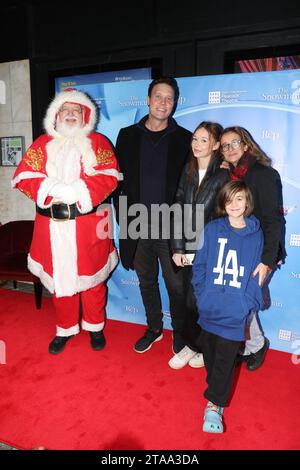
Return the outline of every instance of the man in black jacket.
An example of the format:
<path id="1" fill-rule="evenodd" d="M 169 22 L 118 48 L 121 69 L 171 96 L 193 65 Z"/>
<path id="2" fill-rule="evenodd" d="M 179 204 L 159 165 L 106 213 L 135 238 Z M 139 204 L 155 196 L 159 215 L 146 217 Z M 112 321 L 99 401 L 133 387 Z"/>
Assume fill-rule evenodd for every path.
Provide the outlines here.
<path id="1" fill-rule="evenodd" d="M 149 114 L 136 124 L 120 130 L 116 145 L 116 153 L 124 179 L 114 196 L 114 201 L 121 232 L 119 243 L 121 262 L 126 269 L 134 269 L 139 279 L 142 298 L 146 313 L 148 327 L 143 337 L 138 340 L 134 346 L 135 352 L 142 353 L 150 349 L 153 343 L 162 339 L 163 318 L 158 281 L 158 259 L 160 262 L 163 276 L 169 296 L 171 317 L 173 332 L 173 352 L 177 353 L 186 345 L 181 335 L 185 311 L 183 273 L 173 262 L 168 238 L 162 233 L 164 227 L 169 221 L 160 218 L 158 226 L 154 227 L 154 220 L 150 210 L 163 204 L 172 205 L 174 201 L 179 179 L 190 149 L 191 133 L 178 125 L 172 117 L 178 101 L 179 91 L 176 80 L 172 78 L 161 78 L 152 81 L 149 86 L 147 100 Z M 133 219 L 121 210 L 122 201 L 118 196 L 126 196 L 128 209 L 134 204 L 142 204 L 147 210 L 148 218 L 141 224 L 140 231 L 145 235 L 135 236 L 130 233 L 124 236 L 124 226 L 126 231 Z"/>

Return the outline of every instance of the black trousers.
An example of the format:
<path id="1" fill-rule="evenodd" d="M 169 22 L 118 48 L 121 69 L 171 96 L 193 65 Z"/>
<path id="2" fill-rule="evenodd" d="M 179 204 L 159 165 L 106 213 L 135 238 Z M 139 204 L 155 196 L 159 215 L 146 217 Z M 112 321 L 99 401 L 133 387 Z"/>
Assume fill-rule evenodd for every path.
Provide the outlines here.
<path id="1" fill-rule="evenodd" d="M 196 300 L 191 282 L 192 278 L 192 266 L 187 266 L 182 268 L 183 272 L 184 280 L 185 297 L 186 301 L 185 314 L 183 332 L 182 336 L 186 343 L 190 348 L 196 352 L 202 352 L 201 349 L 200 338 L 201 328 L 198 322 L 199 315 L 197 307 Z"/>
<path id="2" fill-rule="evenodd" d="M 206 369 L 207 375 L 206 379 L 208 386 L 204 393 L 205 398 L 217 405 L 222 407 L 227 406 L 232 386 L 235 370 L 235 364 L 240 345 L 240 341 L 229 340 L 208 332 L 202 329 L 200 338 L 204 361 Z"/>
<path id="3" fill-rule="evenodd" d="M 163 279 L 164 279 L 169 298 L 170 306 L 171 322 L 174 333 L 181 334 L 184 325 L 185 305 L 185 298 L 183 270 L 174 264 L 169 246 L 168 240 L 139 239 L 134 260 L 134 268 L 137 274 L 140 284 L 140 289 L 146 313 L 148 327 L 153 331 L 161 330 L 163 326 L 163 318 L 158 279 L 159 268 L 158 259 L 161 266 Z"/>

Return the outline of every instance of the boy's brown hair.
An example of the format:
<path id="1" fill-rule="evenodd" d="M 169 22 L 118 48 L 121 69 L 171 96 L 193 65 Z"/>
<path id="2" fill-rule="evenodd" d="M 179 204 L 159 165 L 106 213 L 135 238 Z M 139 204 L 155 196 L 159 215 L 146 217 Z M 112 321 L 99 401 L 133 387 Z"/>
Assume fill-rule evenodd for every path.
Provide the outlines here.
<path id="1" fill-rule="evenodd" d="M 216 213 L 218 217 L 223 217 L 227 215 L 226 206 L 238 192 L 245 192 L 246 200 L 246 209 L 244 215 L 247 218 L 253 211 L 254 206 L 252 193 L 248 187 L 243 181 L 239 180 L 235 180 L 229 182 L 222 187 L 217 196 Z"/>

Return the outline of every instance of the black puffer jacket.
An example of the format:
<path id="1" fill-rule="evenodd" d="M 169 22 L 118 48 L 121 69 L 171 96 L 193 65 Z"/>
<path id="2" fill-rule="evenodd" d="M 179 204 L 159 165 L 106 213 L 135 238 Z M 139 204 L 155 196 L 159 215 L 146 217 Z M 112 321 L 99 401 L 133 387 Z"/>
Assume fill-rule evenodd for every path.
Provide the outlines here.
<path id="1" fill-rule="evenodd" d="M 220 168 L 221 160 L 217 158 L 211 162 L 201 183 L 199 191 L 197 191 L 199 184 L 199 176 L 198 171 L 194 173 L 190 182 L 188 175 L 188 164 L 185 165 L 180 180 L 176 195 L 176 203 L 179 203 L 184 211 L 184 204 L 189 204 L 191 209 L 186 211 L 184 223 L 192 227 L 192 230 L 195 231 L 196 223 L 196 215 L 197 205 L 204 204 L 204 224 L 206 224 L 215 217 L 215 208 L 216 196 L 219 190 L 230 180 L 229 171 Z M 174 232 L 171 241 L 171 248 L 173 253 L 195 253 L 197 248 L 193 249 L 188 249 L 187 244 L 190 245 L 191 240 L 187 240 L 183 232 L 182 238 L 174 238 Z"/>

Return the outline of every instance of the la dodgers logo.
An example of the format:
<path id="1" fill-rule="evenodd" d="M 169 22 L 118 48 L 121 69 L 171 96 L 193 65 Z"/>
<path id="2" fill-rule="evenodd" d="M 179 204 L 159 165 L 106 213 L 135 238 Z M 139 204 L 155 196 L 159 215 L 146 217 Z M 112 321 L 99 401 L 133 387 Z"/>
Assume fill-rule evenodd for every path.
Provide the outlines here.
<path id="1" fill-rule="evenodd" d="M 244 266 L 238 266 L 237 251 L 230 249 L 226 256 L 225 262 L 223 262 L 225 245 L 227 244 L 228 240 L 227 238 L 219 238 L 218 240 L 219 246 L 219 251 L 218 255 L 217 266 L 213 270 L 214 273 L 219 273 L 218 277 L 214 279 L 214 284 L 221 285 L 226 285 L 226 279 L 224 279 L 224 274 L 232 276 L 232 278 L 229 282 L 229 286 L 239 288 L 241 287 L 241 282 L 237 279 L 243 277 L 244 273 Z"/>

